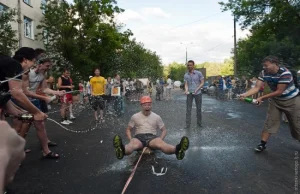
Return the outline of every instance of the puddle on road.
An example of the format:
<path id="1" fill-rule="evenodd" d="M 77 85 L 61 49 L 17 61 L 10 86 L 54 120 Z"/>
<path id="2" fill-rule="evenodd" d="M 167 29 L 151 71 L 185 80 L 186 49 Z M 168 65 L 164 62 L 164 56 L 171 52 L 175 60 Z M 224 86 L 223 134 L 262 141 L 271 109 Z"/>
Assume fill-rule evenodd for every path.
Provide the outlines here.
<path id="1" fill-rule="evenodd" d="M 201 150 L 210 151 L 218 151 L 216 150 L 224 151 L 224 150 L 228 151 L 232 151 L 237 149 L 239 148 L 235 146 L 223 147 L 225 146 L 220 147 L 214 146 L 204 146 L 200 147 L 195 146 L 191 147 L 190 147 L 188 151 L 190 150 L 195 151 Z"/>
<path id="2" fill-rule="evenodd" d="M 238 113 L 227 113 L 227 117 L 228 116 L 230 117 L 225 119 L 232 119 L 241 118 L 241 115 Z"/>
<path id="3" fill-rule="evenodd" d="M 114 162 L 114 163 L 110 165 L 105 168 L 102 168 L 95 173 L 96 176 L 98 176 L 102 174 L 106 173 L 110 171 L 125 171 L 123 170 L 129 167 L 129 164 L 127 160 L 120 160 L 116 162 Z"/>

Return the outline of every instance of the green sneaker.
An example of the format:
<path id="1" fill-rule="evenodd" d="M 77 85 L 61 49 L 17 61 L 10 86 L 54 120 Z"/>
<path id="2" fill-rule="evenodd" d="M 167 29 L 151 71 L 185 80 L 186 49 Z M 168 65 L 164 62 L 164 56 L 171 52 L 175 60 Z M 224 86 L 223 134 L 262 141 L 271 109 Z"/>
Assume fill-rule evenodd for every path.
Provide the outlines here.
<path id="1" fill-rule="evenodd" d="M 184 138 L 183 136 L 180 142 L 176 147 L 176 151 L 175 153 L 178 160 L 182 160 L 183 159 L 185 155 L 185 151 L 189 148 L 189 141 L 188 137 L 184 136 Z"/>
<path id="2" fill-rule="evenodd" d="M 122 138 L 118 135 L 115 135 L 113 141 L 113 145 L 115 149 L 116 155 L 116 156 L 118 159 L 122 159 L 124 157 L 125 153 L 125 151 L 124 146 L 122 142 Z"/>

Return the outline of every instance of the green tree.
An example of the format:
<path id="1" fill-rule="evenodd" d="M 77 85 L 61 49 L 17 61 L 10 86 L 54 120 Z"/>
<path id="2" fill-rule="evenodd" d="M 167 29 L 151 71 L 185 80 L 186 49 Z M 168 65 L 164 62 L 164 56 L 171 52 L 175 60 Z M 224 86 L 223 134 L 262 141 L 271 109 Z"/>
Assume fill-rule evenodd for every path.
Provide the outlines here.
<path id="1" fill-rule="evenodd" d="M 243 29 L 248 28 L 252 34 L 245 39 L 238 41 L 237 52 L 238 70 L 240 74 L 256 75 L 261 69 L 261 60 L 268 55 L 275 55 L 279 57 L 283 64 L 287 63 L 294 67 L 300 65 L 300 58 L 298 54 L 300 51 L 300 39 L 299 35 L 300 27 L 300 2 L 297 0 L 250 0 L 246 1 L 242 0 L 230 0 L 226 3 L 222 2 L 220 3 L 223 11 L 231 11 L 235 17 L 240 23 Z"/>
<path id="2" fill-rule="evenodd" d="M 75 0 L 73 5 L 71 5 L 64 1 L 60 3 L 56 1 L 51 1 L 42 8 L 45 10 L 45 16 L 38 28 L 43 29 L 45 33 L 40 34 L 46 42 L 47 51 L 53 55 L 58 68 L 69 67 L 78 78 L 87 77 L 92 74 L 95 67 L 100 67 L 102 75 L 106 77 L 119 73 L 123 77 L 145 77 L 163 74 L 162 70 L 160 58 L 156 53 L 144 48 L 144 45 L 133 40 L 129 40 L 133 33 L 129 30 L 122 30 L 123 26 L 114 22 L 114 16 L 124 10 L 119 8 L 114 0 L 99 1 L 85 0 Z"/>
<path id="3" fill-rule="evenodd" d="M 187 69 L 186 65 L 180 63 L 174 62 L 170 64 L 169 63 L 168 69 L 169 67 L 168 71 L 168 75 L 169 74 L 172 80 L 184 81 L 183 80 L 184 74 L 186 73 Z"/>
<path id="4" fill-rule="evenodd" d="M 17 31 L 12 29 L 11 24 L 11 22 L 15 22 L 16 11 L 13 9 L 6 9 L 5 11 L 1 12 L 0 13 L 0 53 L 10 56 L 11 56 L 13 50 L 16 50 L 17 48 L 18 38 L 17 40 L 16 35 Z"/>
<path id="5" fill-rule="evenodd" d="M 224 76 L 233 75 L 234 73 L 234 67 L 233 60 L 231 59 L 225 59 L 222 65 L 221 64 L 220 74 Z"/>

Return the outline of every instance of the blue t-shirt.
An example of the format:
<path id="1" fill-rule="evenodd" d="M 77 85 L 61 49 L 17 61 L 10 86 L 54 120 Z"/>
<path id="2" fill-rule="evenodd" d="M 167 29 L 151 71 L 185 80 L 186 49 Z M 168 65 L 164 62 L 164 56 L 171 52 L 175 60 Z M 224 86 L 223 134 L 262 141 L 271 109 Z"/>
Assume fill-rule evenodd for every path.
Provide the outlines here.
<path id="1" fill-rule="evenodd" d="M 218 84 L 218 86 L 219 90 L 223 90 L 223 89 L 224 85 L 223 87 L 224 82 L 223 84 L 223 80 L 224 79 L 220 78 Z"/>
<path id="2" fill-rule="evenodd" d="M 232 82 L 230 78 L 229 77 L 226 81 L 226 87 L 229 89 L 233 88 L 232 87 Z"/>

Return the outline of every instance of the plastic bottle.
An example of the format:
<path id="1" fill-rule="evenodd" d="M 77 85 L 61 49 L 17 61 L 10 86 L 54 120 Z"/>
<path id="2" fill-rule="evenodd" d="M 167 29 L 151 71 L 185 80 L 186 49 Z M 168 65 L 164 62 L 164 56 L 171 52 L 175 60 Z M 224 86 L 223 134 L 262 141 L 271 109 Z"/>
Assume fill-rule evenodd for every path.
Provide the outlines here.
<path id="1" fill-rule="evenodd" d="M 257 105 L 258 104 L 257 100 L 249 97 L 244 98 L 244 101 L 250 103 Z M 240 95 L 236 95 L 238 99 L 239 97 L 240 99 Z"/>
<path id="2" fill-rule="evenodd" d="M 246 97 L 248 98 L 244 98 L 244 101 L 250 103 L 257 105 L 258 103 L 259 102 L 255 99 L 251 98 Z"/>
<path id="3" fill-rule="evenodd" d="M 5 117 L 16 118 L 19 120 L 24 121 L 32 122 L 34 120 L 34 116 L 31 114 L 26 113 L 18 115 L 18 116 L 11 115 L 7 113 L 4 114 Z"/>

